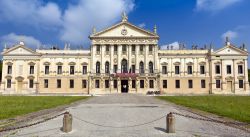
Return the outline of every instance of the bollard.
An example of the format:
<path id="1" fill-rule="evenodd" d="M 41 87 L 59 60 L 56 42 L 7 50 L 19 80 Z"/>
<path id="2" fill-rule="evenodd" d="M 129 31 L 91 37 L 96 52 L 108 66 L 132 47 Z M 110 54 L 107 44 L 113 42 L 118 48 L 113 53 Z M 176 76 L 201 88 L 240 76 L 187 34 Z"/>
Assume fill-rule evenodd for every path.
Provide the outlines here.
<path id="1" fill-rule="evenodd" d="M 174 115 L 170 112 L 171 113 L 167 114 L 166 121 L 166 132 L 169 133 L 175 133 L 175 119 Z"/>
<path id="2" fill-rule="evenodd" d="M 64 115 L 63 120 L 63 124 L 62 131 L 66 133 L 70 132 L 71 130 L 72 132 L 72 115 L 68 112 L 67 111 Z"/>

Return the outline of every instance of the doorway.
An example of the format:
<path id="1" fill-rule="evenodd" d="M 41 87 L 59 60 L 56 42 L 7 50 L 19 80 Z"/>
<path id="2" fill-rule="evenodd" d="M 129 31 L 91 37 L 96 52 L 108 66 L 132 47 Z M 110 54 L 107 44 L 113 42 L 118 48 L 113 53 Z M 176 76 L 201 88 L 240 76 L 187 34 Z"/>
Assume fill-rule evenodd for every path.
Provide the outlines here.
<path id="1" fill-rule="evenodd" d="M 128 80 L 121 80 L 121 93 L 128 93 L 128 87 L 129 89 L 128 84 Z"/>
<path id="2" fill-rule="evenodd" d="M 228 92 L 232 92 L 232 81 L 227 81 L 227 90 Z"/>

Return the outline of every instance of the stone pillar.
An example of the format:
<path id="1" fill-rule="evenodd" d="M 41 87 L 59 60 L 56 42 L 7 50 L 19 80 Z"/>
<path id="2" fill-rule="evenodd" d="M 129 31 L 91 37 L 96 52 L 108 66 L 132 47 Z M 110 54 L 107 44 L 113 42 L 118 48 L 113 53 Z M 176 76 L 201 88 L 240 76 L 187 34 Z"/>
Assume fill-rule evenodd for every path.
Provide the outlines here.
<path id="1" fill-rule="evenodd" d="M 136 49 L 135 53 L 136 51 L 135 56 L 135 63 L 136 69 L 136 73 L 139 73 L 139 57 L 138 59 L 139 51 L 139 45 L 136 45 Z"/>
<path id="2" fill-rule="evenodd" d="M 166 132 L 169 133 L 175 133 L 175 117 L 174 116 L 171 112 L 167 115 L 166 120 Z"/>
<path id="3" fill-rule="evenodd" d="M 233 89 L 235 93 L 237 91 L 238 87 L 238 71 L 237 73 L 238 67 L 236 63 L 235 59 L 233 59 L 233 78 L 234 76 L 233 81 L 234 79 L 233 84 L 234 82 L 233 86 L 234 84 L 234 89 Z"/>
<path id="4" fill-rule="evenodd" d="M 131 45 L 128 45 L 127 53 L 128 57 L 127 55 L 128 59 L 128 73 L 131 67 L 131 60 L 132 62 L 131 55 L 132 57 L 131 52 L 132 52 L 131 49 Z"/>
<path id="5" fill-rule="evenodd" d="M 121 73 L 121 60 L 122 48 L 121 50 L 122 46 L 121 48 L 122 45 L 117 45 L 117 67 L 118 65 L 117 73 Z"/>
<path id="6" fill-rule="evenodd" d="M 221 59 L 221 78 L 222 88 L 221 86 L 222 90 L 226 90 L 227 86 L 226 88 L 227 85 L 227 82 L 225 80 L 225 75 L 226 69 L 224 69 L 224 64 L 225 66 L 224 62 L 225 61 Z"/>
<path id="7" fill-rule="evenodd" d="M 244 77 L 245 77 L 244 81 L 244 85 L 245 89 L 244 87 L 245 91 L 246 91 L 250 90 L 249 89 L 248 74 L 248 66 L 247 59 L 244 59 Z"/>
<path id="8" fill-rule="evenodd" d="M 67 111 L 64 115 L 63 120 L 63 124 L 62 131 L 66 133 L 73 131 L 72 130 L 72 115 L 68 112 Z"/>
<path id="9" fill-rule="evenodd" d="M 148 44 L 143 45 L 145 46 L 144 49 L 144 62 L 145 74 L 148 74 L 149 73 L 148 69 L 149 71 L 148 64 L 149 64 L 148 57 Z"/>
<path id="10" fill-rule="evenodd" d="M 101 45 L 101 60 L 100 65 L 101 63 L 100 69 L 101 67 L 101 73 L 104 73 L 105 67 L 105 62 L 104 58 L 105 50 L 105 45 Z"/>
<path id="11" fill-rule="evenodd" d="M 114 67 L 113 69 L 114 63 L 114 45 L 110 45 L 110 73 L 113 73 L 113 71 Z"/>

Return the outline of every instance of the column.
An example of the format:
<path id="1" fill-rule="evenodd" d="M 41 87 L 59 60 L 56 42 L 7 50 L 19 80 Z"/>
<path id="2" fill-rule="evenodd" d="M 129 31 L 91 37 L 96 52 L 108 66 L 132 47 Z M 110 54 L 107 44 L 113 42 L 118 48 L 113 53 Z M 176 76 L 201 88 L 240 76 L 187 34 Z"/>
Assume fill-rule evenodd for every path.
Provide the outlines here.
<path id="1" fill-rule="evenodd" d="M 245 77 L 244 83 L 245 91 L 248 91 L 249 89 L 248 75 L 248 69 L 247 65 L 248 67 L 247 59 L 244 59 L 244 79 Z"/>
<path id="2" fill-rule="evenodd" d="M 104 73 L 105 67 L 105 62 L 104 58 L 105 50 L 105 46 L 103 45 L 101 45 L 101 64 L 100 62 L 101 66 L 101 73 Z"/>
<path id="3" fill-rule="evenodd" d="M 117 73 L 121 73 L 121 56 L 122 52 L 121 45 L 117 45 L 117 64 L 118 68 Z"/>
<path id="4" fill-rule="evenodd" d="M 113 73 L 114 57 L 114 45 L 110 45 L 110 73 Z"/>
<path id="5" fill-rule="evenodd" d="M 131 67 L 131 55 L 132 57 L 131 52 L 131 45 L 128 45 L 127 51 L 128 63 L 128 73 Z"/>
<path id="6" fill-rule="evenodd" d="M 226 69 L 225 71 L 224 68 L 224 62 L 221 58 L 221 76 L 222 86 L 222 90 L 225 90 L 226 88 L 225 74 Z"/>
<path id="7" fill-rule="evenodd" d="M 234 82 L 233 86 L 234 84 L 234 89 L 233 89 L 234 91 L 235 93 L 238 88 L 238 82 L 237 75 L 238 77 L 237 69 L 237 65 L 235 59 L 233 59 L 233 75 L 234 79 L 233 84 Z"/>
<path id="8" fill-rule="evenodd" d="M 139 61 L 138 57 L 139 51 L 139 45 L 136 45 L 136 49 L 135 53 L 136 51 L 135 56 L 136 56 L 135 61 L 136 69 L 136 73 L 139 73 Z"/>
<path id="9" fill-rule="evenodd" d="M 148 44 L 145 44 L 144 51 L 145 49 L 144 54 L 145 52 L 144 57 L 144 64 L 145 68 L 145 72 L 147 75 L 149 71 L 148 70 Z"/>

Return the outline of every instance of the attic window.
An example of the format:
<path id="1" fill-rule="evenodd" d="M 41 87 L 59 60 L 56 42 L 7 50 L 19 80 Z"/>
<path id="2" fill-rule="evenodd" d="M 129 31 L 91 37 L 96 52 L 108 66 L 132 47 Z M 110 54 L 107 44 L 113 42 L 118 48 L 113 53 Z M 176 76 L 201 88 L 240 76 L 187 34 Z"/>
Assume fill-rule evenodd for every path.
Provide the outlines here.
<path id="1" fill-rule="evenodd" d="M 219 57 L 221 56 L 217 56 L 215 57 Z"/>
<path id="2" fill-rule="evenodd" d="M 230 49 L 228 49 L 228 52 L 230 52 Z"/>

